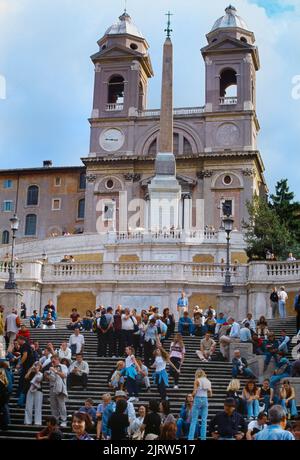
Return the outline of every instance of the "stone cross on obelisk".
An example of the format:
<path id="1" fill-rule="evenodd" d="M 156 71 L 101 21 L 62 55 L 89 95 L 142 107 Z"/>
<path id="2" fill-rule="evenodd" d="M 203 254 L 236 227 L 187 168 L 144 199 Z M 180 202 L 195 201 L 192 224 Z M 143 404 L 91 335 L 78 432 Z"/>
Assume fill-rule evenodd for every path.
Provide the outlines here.
<path id="1" fill-rule="evenodd" d="M 155 164 L 155 175 L 149 186 L 151 229 L 167 229 L 179 227 L 179 205 L 181 197 L 181 187 L 176 178 L 176 162 L 173 150 L 173 47 L 170 35 L 170 13 L 168 13 L 167 37 L 164 44 L 163 53 L 163 63 L 162 86 L 161 102 L 159 146 Z"/>

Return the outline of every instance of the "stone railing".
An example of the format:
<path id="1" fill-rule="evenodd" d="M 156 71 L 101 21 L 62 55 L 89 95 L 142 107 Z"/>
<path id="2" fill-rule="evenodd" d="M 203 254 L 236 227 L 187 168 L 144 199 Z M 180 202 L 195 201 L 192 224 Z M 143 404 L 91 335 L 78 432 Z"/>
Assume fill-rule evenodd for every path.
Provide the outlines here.
<path id="1" fill-rule="evenodd" d="M 0 274 L 5 273 L 9 273 L 9 269 L 11 264 L 10 261 L 0 261 Z M 15 270 L 16 274 L 21 274 L 23 271 L 23 266 L 22 262 L 15 261 Z"/>
<path id="2" fill-rule="evenodd" d="M 300 278 L 300 261 L 290 262 L 276 262 L 263 261 L 259 262 L 253 262 L 249 263 L 249 280 L 259 282 L 270 282 L 283 283 L 287 281 L 294 281 L 299 282 Z"/>
<path id="3" fill-rule="evenodd" d="M 107 105 L 106 103 L 106 107 L 105 110 L 109 112 L 122 111 L 124 107 L 124 105 L 122 104 L 112 103 L 108 103 Z"/>
<path id="4" fill-rule="evenodd" d="M 187 116 L 200 114 L 204 112 L 205 110 L 205 106 L 201 107 L 193 107 L 179 108 L 175 108 L 173 111 L 174 116 Z M 139 111 L 138 114 L 139 117 L 160 117 L 160 109 L 155 109 L 153 110 L 149 110 Z"/>
<path id="5" fill-rule="evenodd" d="M 223 284 L 226 270 L 225 264 L 195 263 L 188 263 L 171 259 L 162 259 L 161 261 L 151 262 L 109 262 L 99 263 L 95 262 L 55 263 L 44 264 L 40 261 L 17 261 L 15 267 L 17 281 L 49 284 L 54 283 L 101 281 L 111 282 L 118 281 L 149 281 L 153 280 L 178 282 L 215 283 Z M 269 287 L 272 284 L 298 287 L 300 278 L 300 261 L 294 262 L 252 262 L 247 265 L 239 264 L 231 265 L 230 270 L 233 284 L 265 284 Z M 0 260 L 0 282 L 7 281 L 9 273 L 9 262 Z"/>
<path id="6" fill-rule="evenodd" d="M 220 105 L 236 105 L 237 103 L 237 97 L 220 97 L 219 101 Z"/>
<path id="7" fill-rule="evenodd" d="M 195 242 L 200 243 L 204 241 L 216 241 L 219 233 L 213 230 L 207 231 L 194 231 L 190 230 L 186 231 L 185 230 L 163 231 L 150 231 L 136 230 L 130 232 L 126 231 L 122 232 L 112 232 L 107 235 L 107 242 L 110 243 L 134 243 L 138 242 L 151 243 L 159 243 L 176 242 L 174 241 L 183 242 Z"/>

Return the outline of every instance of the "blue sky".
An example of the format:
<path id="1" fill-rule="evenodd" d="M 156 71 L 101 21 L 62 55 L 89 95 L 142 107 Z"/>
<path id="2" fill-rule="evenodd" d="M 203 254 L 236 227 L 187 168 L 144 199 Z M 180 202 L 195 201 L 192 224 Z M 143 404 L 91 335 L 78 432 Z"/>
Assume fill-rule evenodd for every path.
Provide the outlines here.
<path id="1" fill-rule="evenodd" d="M 122 12 L 125 0 L 87 0 L 0 0 L 0 76 L 5 76 L 7 88 L 7 99 L 2 101 L 0 92 L 0 168 L 40 166 L 44 159 L 52 159 L 56 165 L 80 165 L 80 157 L 88 155 L 89 143 L 89 126 L 87 120 L 91 113 L 92 103 L 94 71 L 89 56 L 98 50 L 97 41 Z M 300 159 L 299 144 L 300 122 L 300 100 L 292 97 L 292 78 L 300 74 L 300 52 L 299 39 L 300 17 L 300 0 L 279 0 L 275 1 L 251 0 L 232 0 L 239 13 L 255 33 L 261 61 L 261 69 L 257 76 L 257 111 L 261 127 L 259 146 L 266 168 L 266 178 L 272 192 L 276 181 L 284 177 L 288 178 L 292 189 L 300 201 Z M 229 1 L 217 0 L 210 2 L 195 0 L 155 0 L 151 3 L 139 0 L 128 0 L 128 11 L 149 42 L 151 57 L 155 73 L 149 88 L 149 108 L 158 108 L 160 103 L 162 45 L 164 40 L 165 14 L 170 8 L 173 13 L 173 34 L 175 65 L 175 105 L 179 107 L 204 105 L 204 67 L 200 50 L 206 43 L 205 35 L 211 28 L 215 20 L 222 15 Z"/>

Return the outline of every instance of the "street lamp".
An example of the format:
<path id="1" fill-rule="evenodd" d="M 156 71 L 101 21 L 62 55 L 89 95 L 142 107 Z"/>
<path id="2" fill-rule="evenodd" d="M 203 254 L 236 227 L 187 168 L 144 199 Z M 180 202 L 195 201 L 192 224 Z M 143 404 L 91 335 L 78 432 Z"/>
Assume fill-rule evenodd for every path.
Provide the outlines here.
<path id="1" fill-rule="evenodd" d="M 226 264 L 225 279 L 225 283 L 223 286 L 223 292 L 228 293 L 232 293 L 234 289 L 233 290 L 233 286 L 231 282 L 230 263 L 230 235 L 233 229 L 233 225 L 234 221 L 231 217 L 232 209 L 231 210 L 231 205 L 225 202 L 223 204 L 223 215 L 225 216 L 223 219 L 223 227 L 227 235 L 226 240 L 227 238 L 227 255 Z"/>
<path id="2" fill-rule="evenodd" d="M 17 289 L 17 284 L 15 281 L 15 274 L 14 253 L 14 248 L 15 244 L 16 232 L 18 231 L 19 225 L 19 220 L 15 213 L 15 215 L 10 219 L 12 235 L 12 245 L 11 256 L 11 260 L 9 268 L 9 278 L 8 282 L 5 283 L 5 289 L 12 290 Z"/>

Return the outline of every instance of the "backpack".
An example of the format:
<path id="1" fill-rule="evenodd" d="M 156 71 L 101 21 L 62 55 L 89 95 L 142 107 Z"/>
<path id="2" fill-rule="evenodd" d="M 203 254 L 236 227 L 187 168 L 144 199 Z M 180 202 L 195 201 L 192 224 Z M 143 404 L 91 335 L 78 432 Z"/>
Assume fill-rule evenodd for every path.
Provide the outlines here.
<path id="1" fill-rule="evenodd" d="M 93 322 L 92 326 L 92 330 L 95 334 L 97 331 L 97 319 L 94 319 Z"/>
<path id="2" fill-rule="evenodd" d="M 108 327 L 108 322 L 105 314 L 101 316 L 99 324 L 101 329 L 106 330 Z"/>

